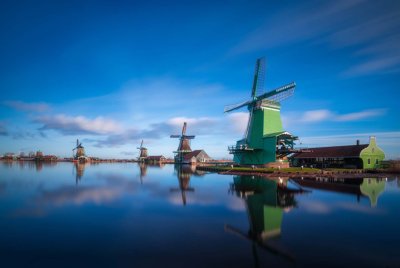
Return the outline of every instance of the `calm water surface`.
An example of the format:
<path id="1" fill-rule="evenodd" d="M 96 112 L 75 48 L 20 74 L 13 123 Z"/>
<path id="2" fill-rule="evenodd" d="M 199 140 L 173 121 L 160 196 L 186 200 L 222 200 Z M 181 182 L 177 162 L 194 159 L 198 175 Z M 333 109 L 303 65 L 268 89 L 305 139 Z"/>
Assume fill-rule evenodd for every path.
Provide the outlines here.
<path id="1" fill-rule="evenodd" d="M 118 164 L 94 164 L 78 165 L 66 163 L 36 165 L 32 162 L 18 163 L 0 162 L 0 267 L 86 267 L 90 266 L 115 267 L 275 267 L 346 267 L 352 265 L 359 267 L 400 267 L 400 181 L 396 178 L 379 179 L 367 178 L 346 183 L 339 181 L 282 178 L 274 180 L 256 177 L 207 174 L 188 168 L 177 168 L 172 165 L 158 166 L 140 166 L 134 163 Z"/>

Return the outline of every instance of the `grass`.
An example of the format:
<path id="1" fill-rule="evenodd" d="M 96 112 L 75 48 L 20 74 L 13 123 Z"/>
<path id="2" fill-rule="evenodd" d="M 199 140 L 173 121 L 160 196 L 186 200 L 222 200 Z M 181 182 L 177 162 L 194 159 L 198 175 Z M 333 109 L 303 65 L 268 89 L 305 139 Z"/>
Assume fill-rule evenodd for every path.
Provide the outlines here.
<path id="1" fill-rule="evenodd" d="M 228 166 L 211 166 L 210 168 L 214 169 L 213 170 L 222 172 L 225 171 L 249 172 L 272 173 L 276 172 L 287 173 L 294 173 L 299 172 L 306 173 L 316 173 L 320 172 L 320 169 L 310 168 L 293 167 L 287 168 L 283 168 L 279 169 L 275 168 L 265 168 L 257 167 L 253 169 L 254 168 L 248 167 L 234 167 L 232 168 Z"/>

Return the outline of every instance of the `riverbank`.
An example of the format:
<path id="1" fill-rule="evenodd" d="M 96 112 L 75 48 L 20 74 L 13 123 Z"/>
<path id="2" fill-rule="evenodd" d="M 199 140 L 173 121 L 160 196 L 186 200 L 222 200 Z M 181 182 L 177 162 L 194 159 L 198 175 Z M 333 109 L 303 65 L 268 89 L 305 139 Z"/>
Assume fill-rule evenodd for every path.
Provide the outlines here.
<path id="1" fill-rule="evenodd" d="M 244 175 L 274 177 L 316 177 L 339 178 L 349 179 L 354 178 L 364 178 L 368 177 L 375 178 L 384 178 L 389 177 L 394 175 L 399 177 L 399 173 L 394 173 L 383 170 L 373 170 L 351 169 L 327 169 L 305 168 L 294 167 L 282 169 L 264 168 L 241 167 L 219 166 L 197 166 L 195 169 L 204 171 L 213 172 L 223 175 Z"/>

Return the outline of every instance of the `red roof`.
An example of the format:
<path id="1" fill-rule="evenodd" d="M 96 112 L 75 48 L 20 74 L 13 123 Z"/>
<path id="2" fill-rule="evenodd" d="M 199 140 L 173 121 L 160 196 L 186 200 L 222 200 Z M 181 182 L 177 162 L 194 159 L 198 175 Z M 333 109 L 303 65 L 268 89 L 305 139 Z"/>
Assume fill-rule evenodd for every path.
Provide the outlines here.
<path id="1" fill-rule="evenodd" d="M 206 152 L 202 150 L 195 150 L 191 152 L 184 155 L 184 159 L 186 160 L 190 160 L 192 157 L 196 157 L 203 151 L 203 152 L 205 155 L 206 156 L 209 158 L 209 157 Z"/>
<path id="2" fill-rule="evenodd" d="M 335 146 L 329 147 L 324 147 L 314 148 L 304 149 L 308 151 L 306 151 L 297 153 L 292 157 L 295 158 L 314 158 L 318 157 L 331 158 L 347 158 L 360 157 L 360 154 L 362 150 L 368 146 L 368 144 L 362 144 L 360 145 Z"/>
<path id="3" fill-rule="evenodd" d="M 148 155 L 147 160 L 154 160 L 159 161 L 163 159 L 165 159 L 165 157 L 161 155 L 159 156 L 149 156 Z"/>

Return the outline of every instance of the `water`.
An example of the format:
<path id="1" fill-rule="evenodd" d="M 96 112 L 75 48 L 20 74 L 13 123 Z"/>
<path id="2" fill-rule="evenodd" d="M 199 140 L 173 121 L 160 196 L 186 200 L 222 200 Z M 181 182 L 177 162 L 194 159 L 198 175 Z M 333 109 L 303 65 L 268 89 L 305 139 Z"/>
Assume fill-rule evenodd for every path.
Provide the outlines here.
<path id="1" fill-rule="evenodd" d="M 274 180 L 241 176 L 206 174 L 189 168 L 175 169 L 173 165 L 157 166 L 142 166 L 132 163 L 93 164 L 79 165 L 64 163 L 36 165 L 32 162 L 20 163 L 0 162 L 0 267 L 86 267 L 90 266 L 113 267 L 314 267 L 322 265 L 326 267 L 400 267 L 400 182 L 397 178 L 355 180 L 350 183 L 304 179 L 289 180 L 285 178 Z M 309 191 L 299 192 L 300 187 Z"/>

